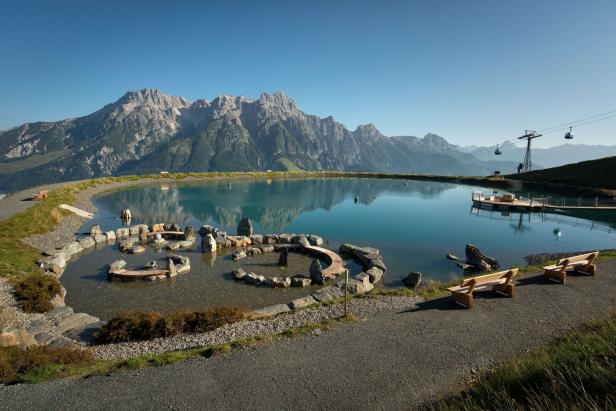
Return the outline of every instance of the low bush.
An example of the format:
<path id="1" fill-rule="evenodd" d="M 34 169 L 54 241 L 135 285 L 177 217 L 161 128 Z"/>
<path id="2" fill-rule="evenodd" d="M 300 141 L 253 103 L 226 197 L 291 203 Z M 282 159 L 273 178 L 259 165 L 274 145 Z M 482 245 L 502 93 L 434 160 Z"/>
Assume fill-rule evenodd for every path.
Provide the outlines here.
<path id="1" fill-rule="evenodd" d="M 54 374 L 54 376 L 63 376 L 64 366 L 70 366 L 87 363 L 93 361 L 93 357 L 91 352 L 68 347 L 56 348 L 52 348 L 45 346 L 33 346 L 25 350 L 15 347 L 0 347 L 0 383 L 7 384 L 35 380 L 41 375 L 45 375 Z"/>
<path id="2" fill-rule="evenodd" d="M 57 294 L 61 293 L 61 284 L 57 279 L 49 275 L 35 273 L 14 282 L 14 292 L 19 304 L 24 311 L 31 312 L 45 312 L 51 310 L 53 307 L 51 303 L 52 298 Z"/>
<path id="3" fill-rule="evenodd" d="M 249 311 L 241 307 L 229 306 L 224 306 L 198 310 L 179 310 L 164 315 L 157 312 L 133 311 L 124 311 L 113 318 L 97 333 L 96 340 L 101 343 L 113 343 L 129 341 L 145 340 L 176 335 L 185 332 L 204 332 L 211 331 L 223 325 L 233 323 L 244 319 Z"/>

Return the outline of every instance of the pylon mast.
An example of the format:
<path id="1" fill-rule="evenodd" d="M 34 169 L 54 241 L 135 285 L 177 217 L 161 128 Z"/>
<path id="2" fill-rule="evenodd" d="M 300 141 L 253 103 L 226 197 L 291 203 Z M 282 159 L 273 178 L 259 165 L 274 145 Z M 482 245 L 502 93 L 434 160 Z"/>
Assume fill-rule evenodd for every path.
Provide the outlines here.
<path id="1" fill-rule="evenodd" d="M 525 172 L 532 171 L 531 152 L 531 143 L 533 139 L 543 136 L 541 134 L 537 134 L 537 132 L 532 130 L 525 130 L 525 135 L 517 138 L 521 140 L 526 138 L 527 142 L 527 146 L 523 163 L 521 165 L 521 169 Z"/>

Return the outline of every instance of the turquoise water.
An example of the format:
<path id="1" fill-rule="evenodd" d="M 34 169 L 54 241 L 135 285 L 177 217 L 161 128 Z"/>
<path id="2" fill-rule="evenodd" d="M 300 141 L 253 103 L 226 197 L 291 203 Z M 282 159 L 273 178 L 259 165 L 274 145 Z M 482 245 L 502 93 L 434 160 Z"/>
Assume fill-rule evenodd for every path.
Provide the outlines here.
<path id="1" fill-rule="evenodd" d="M 323 236 L 326 240 L 325 246 L 337 251 L 340 243 L 346 242 L 379 248 L 389 268 L 380 287 L 401 286 L 400 280 L 410 271 L 420 271 L 428 278 L 446 281 L 463 275 L 455 263 L 444 258 L 448 252 L 463 257 L 465 244 L 472 243 L 500 261 L 503 267 L 525 265 L 524 256 L 533 253 L 616 248 L 616 233 L 610 224 L 572 216 L 493 212 L 471 208 L 471 195 L 476 187 L 445 183 L 374 179 L 315 179 L 311 180 L 237 180 L 138 186 L 108 193 L 93 199 L 98 208 L 96 216 L 81 229 L 87 233 L 92 223 L 99 223 L 106 231 L 122 225 L 118 217 L 122 208 L 131 208 L 133 218 L 130 224 L 170 222 L 191 224 L 197 229 L 203 224 L 212 224 L 232 234 L 242 216 L 252 218 L 257 233 L 308 233 Z M 103 246 L 82 256 L 68 267 L 61 280 L 67 289 L 67 305 L 107 320 L 119 310 L 134 309 L 168 311 L 173 309 L 231 304 L 254 307 L 286 302 L 312 292 L 316 288 L 284 290 L 250 286 L 233 281 L 229 273 L 239 266 L 266 276 L 307 274 L 310 257 L 291 253 L 290 266 L 283 269 L 276 265 L 278 255 L 273 253 L 235 262 L 230 258 L 231 248 L 214 255 L 201 253 L 198 241 L 193 249 L 179 251 L 191 259 L 191 272 L 172 279 L 153 282 L 121 283 L 107 281 L 106 266 L 117 258 L 124 258 L 130 267 L 139 267 L 154 259 L 163 265 L 167 251 L 149 249 L 142 255 L 121 254 L 115 245 Z M 353 275 L 361 270 L 355 262 L 346 261 Z"/>
<path id="2" fill-rule="evenodd" d="M 175 222 L 182 225 L 191 223 L 197 228 L 203 224 L 211 224 L 233 233 L 241 217 L 250 217 L 259 233 L 283 232 L 319 234 L 327 240 L 326 245 L 334 249 L 343 242 L 372 246 L 380 249 L 390 270 L 385 278 L 384 286 L 399 286 L 399 279 L 411 271 L 421 271 L 426 277 L 444 280 L 459 277 L 461 273 L 454 263 L 444 258 L 447 253 L 463 256 L 465 243 L 471 243 L 481 248 L 485 253 L 498 259 L 503 267 L 524 264 L 524 256 L 534 253 L 610 248 L 616 247 L 616 233 L 609 223 L 596 222 L 575 216 L 493 212 L 471 209 L 471 194 L 477 187 L 446 183 L 376 179 L 314 179 L 296 180 L 219 181 L 141 186 L 108 193 L 94 199 L 99 211 L 95 219 L 105 228 L 118 227 L 120 210 L 126 207 L 131 209 L 133 217 L 132 224 L 141 223 Z"/>

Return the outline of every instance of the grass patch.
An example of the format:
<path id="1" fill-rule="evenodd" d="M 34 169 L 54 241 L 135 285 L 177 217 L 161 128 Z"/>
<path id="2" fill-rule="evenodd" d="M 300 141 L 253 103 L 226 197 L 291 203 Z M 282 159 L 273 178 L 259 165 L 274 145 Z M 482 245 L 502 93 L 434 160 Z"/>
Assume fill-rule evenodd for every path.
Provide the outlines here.
<path id="1" fill-rule="evenodd" d="M 353 316 L 346 317 L 339 317 L 289 329 L 282 333 L 262 335 L 235 340 L 227 343 L 206 346 L 157 354 L 151 354 L 131 358 L 115 360 L 95 360 L 89 352 L 67 348 L 54 349 L 47 347 L 33 347 L 23 351 L 14 347 L 0 348 L 0 383 L 7 384 L 44 382 L 52 379 L 69 377 L 82 378 L 97 375 L 107 375 L 115 372 L 157 366 L 163 366 L 191 359 L 208 358 L 217 354 L 226 353 L 233 349 L 249 347 L 262 342 L 271 341 L 282 338 L 291 338 L 309 333 L 319 328 L 328 329 L 337 323 L 354 321 Z"/>
<path id="2" fill-rule="evenodd" d="M 451 410 L 536 409 L 614 409 L 616 405 L 616 329 L 616 315 L 612 315 L 606 319 L 590 322 L 545 345 L 517 357 L 490 372 L 486 372 L 466 390 L 460 394 L 426 406 L 427 409 Z"/>
<path id="3" fill-rule="evenodd" d="M 93 361 L 93 357 L 90 352 L 82 350 L 77 350 L 73 348 L 52 348 L 45 346 L 32 346 L 25 350 L 15 347 L 0 347 L 0 383 L 7 384 L 17 382 L 31 382 L 48 379 L 52 376 L 57 377 L 68 376 L 70 373 L 69 369 L 85 363 L 89 363 Z"/>
<path id="4" fill-rule="evenodd" d="M 111 319 L 98 333 L 96 338 L 99 343 L 114 343 L 130 341 L 148 340 L 161 337 L 168 337 L 187 332 L 204 332 L 211 331 L 223 325 L 234 323 L 246 318 L 249 310 L 240 307 L 230 306 L 223 306 L 194 311 L 188 310 L 179 310 L 164 315 L 158 312 L 134 311 L 127 311 L 120 313 Z"/>

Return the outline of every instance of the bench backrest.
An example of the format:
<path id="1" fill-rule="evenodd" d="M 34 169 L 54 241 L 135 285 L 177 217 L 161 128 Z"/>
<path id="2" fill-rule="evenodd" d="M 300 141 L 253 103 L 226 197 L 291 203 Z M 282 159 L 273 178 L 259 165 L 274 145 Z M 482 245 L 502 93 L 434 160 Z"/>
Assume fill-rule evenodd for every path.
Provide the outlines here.
<path id="1" fill-rule="evenodd" d="M 588 264 L 592 263 L 598 256 L 600 252 L 595 252 L 591 253 L 565 258 L 558 261 L 557 265 L 566 265 L 583 261 L 588 261 Z"/>
<path id="2" fill-rule="evenodd" d="M 512 268 L 512 269 L 505 271 L 498 272 L 466 279 L 462 283 L 462 287 L 474 286 L 478 286 L 495 282 L 508 276 L 510 280 L 518 274 L 518 268 Z"/>

